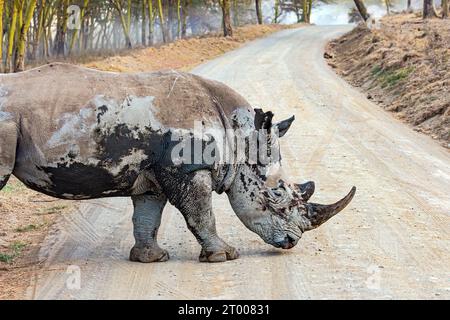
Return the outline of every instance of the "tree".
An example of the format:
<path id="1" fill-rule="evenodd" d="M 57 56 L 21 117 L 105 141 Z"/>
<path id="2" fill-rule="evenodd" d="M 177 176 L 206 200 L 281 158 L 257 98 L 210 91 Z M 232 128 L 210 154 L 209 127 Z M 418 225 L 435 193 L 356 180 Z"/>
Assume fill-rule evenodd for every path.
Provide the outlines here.
<path id="1" fill-rule="evenodd" d="M 438 16 L 434 5 L 434 1 L 432 0 L 424 0 L 423 3 L 423 9 L 422 16 L 423 14 L 423 19 L 426 19 Z"/>
<path id="2" fill-rule="evenodd" d="M 146 46 L 147 39 L 146 36 L 146 0 L 141 0 L 141 14 L 142 18 L 141 25 L 141 42 L 143 46 Z"/>
<path id="3" fill-rule="evenodd" d="M 165 26 L 163 10 L 162 4 L 161 0 L 157 0 L 158 4 L 158 15 L 160 23 L 160 26 L 162 34 L 163 41 L 164 43 L 167 42 L 167 31 Z"/>
<path id="4" fill-rule="evenodd" d="M 37 20 L 38 18 L 37 25 L 36 27 L 35 25 L 34 36 L 32 46 L 32 51 L 30 57 L 31 60 L 35 60 L 36 58 L 38 48 L 40 44 L 41 37 L 43 32 L 44 23 L 45 15 L 45 6 L 46 0 L 41 0 L 38 9 Z"/>
<path id="5" fill-rule="evenodd" d="M 26 39 L 33 15 L 34 11 L 36 7 L 37 0 L 29 0 L 26 8 L 25 19 L 20 27 L 18 40 L 17 47 L 17 56 L 15 68 L 14 72 L 19 72 L 24 70 L 25 66 L 24 64 L 25 56 L 26 43 Z"/>
<path id="6" fill-rule="evenodd" d="M 390 14 L 391 0 L 384 0 L 386 6 L 387 14 L 387 15 L 391 15 Z"/>
<path id="7" fill-rule="evenodd" d="M 149 27 L 149 45 L 152 45 L 154 40 L 154 19 L 153 4 L 153 0 L 147 0 L 148 2 L 148 7 Z"/>
<path id="8" fill-rule="evenodd" d="M 123 8 L 122 1 L 120 0 L 110 0 L 111 4 L 116 8 L 123 30 L 125 38 L 127 48 L 131 49 L 132 48 L 132 44 L 130 36 L 131 18 L 131 0 L 128 0 L 128 7 L 127 16 L 126 20 L 125 17 L 123 13 Z"/>
<path id="9" fill-rule="evenodd" d="M 277 21 L 281 13 L 278 13 L 278 4 L 282 12 L 292 12 L 296 15 L 297 19 L 297 23 L 303 22 L 306 23 L 310 23 L 310 19 L 312 10 L 312 0 L 292 0 L 284 1 L 280 0 L 275 2 L 275 17 Z"/>
<path id="10" fill-rule="evenodd" d="M 261 5 L 261 0 L 255 0 L 256 11 L 257 19 L 258 24 L 263 24 L 262 10 Z"/>
<path id="11" fill-rule="evenodd" d="M 412 8 L 412 0 L 407 0 L 407 7 L 406 11 L 410 13 L 413 11 Z"/>
<path id="12" fill-rule="evenodd" d="M 0 61 L 3 56 L 3 18 L 4 4 L 4 0 L 0 0 Z M 1 73 L 3 68 L 0 62 L 0 71 Z"/>
<path id="13" fill-rule="evenodd" d="M 278 19 L 280 15 L 279 0 L 275 0 L 274 7 L 274 17 L 273 21 L 275 24 L 278 23 Z"/>
<path id="14" fill-rule="evenodd" d="M 183 1 L 182 14 L 182 20 L 181 33 L 181 37 L 185 37 L 187 33 L 187 19 L 189 3 L 190 0 L 185 0 Z"/>
<path id="15" fill-rule="evenodd" d="M 356 6 L 363 20 L 366 21 L 369 19 L 370 15 L 369 15 L 365 6 L 362 0 L 354 0 Z"/>
<path id="16" fill-rule="evenodd" d="M 11 7 L 9 8 L 10 12 L 12 11 L 8 36 L 8 42 L 7 53 L 5 63 L 5 68 L 6 72 L 12 72 L 14 69 L 13 53 L 14 47 L 14 39 L 16 31 L 18 13 L 20 8 L 20 4 L 19 0 L 15 0 L 11 3 Z"/>
<path id="17" fill-rule="evenodd" d="M 230 0 L 221 0 L 221 4 L 223 17 L 223 26 L 224 36 L 233 36 L 233 31 L 231 23 L 230 6 Z"/>
<path id="18" fill-rule="evenodd" d="M 312 7 L 312 0 L 302 0 L 302 21 L 309 24 L 310 22 L 311 13 Z"/>
<path id="19" fill-rule="evenodd" d="M 69 0 L 60 0 L 59 7 L 57 11 L 57 29 L 55 38 L 54 49 L 55 54 L 59 57 L 65 55 L 65 46 L 67 26 L 68 13 L 67 11 Z"/>
<path id="20" fill-rule="evenodd" d="M 442 18 L 448 18 L 449 11 L 449 7 L 448 0 L 442 0 Z"/>

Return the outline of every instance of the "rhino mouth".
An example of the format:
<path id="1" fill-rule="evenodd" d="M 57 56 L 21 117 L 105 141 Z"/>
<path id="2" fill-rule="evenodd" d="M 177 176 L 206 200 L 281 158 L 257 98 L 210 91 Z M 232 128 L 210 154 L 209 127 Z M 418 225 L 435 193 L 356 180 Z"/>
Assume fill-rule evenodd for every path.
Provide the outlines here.
<path id="1" fill-rule="evenodd" d="M 274 245 L 275 247 L 283 249 L 290 249 L 294 247 L 297 243 L 299 239 L 298 237 L 295 237 L 289 234 L 286 234 L 285 238 L 281 241 L 275 242 Z"/>

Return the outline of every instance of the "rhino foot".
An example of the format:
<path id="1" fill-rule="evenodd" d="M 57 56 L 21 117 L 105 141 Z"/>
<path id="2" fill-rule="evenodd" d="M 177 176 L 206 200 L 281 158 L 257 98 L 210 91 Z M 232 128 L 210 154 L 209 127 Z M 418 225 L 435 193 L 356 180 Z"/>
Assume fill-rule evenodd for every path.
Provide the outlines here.
<path id="1" fill-rule="evenodd" d="M 212 263 L 217 262 L 225 262 L 228 260 L 233 260 L 238 259 L 239 255 L 238 251 L 234 248 L 233 247 L 229 247 L 224 250 L 213 251 L 209 251 L 204 249 L 202 249 L 199 257 L 200 262 L 208 262 Z"/>
<path id="2" fill-rule="evenodd" d="M 168 251 L 165 250 L 158 247 L 157 248 L 153 247 L 134 247 L 131 249 L 130 256 L 130 260 L 136 262 L 148 263 L 153 262 L 164 262 L 169 260 L 169 255 Z"/>

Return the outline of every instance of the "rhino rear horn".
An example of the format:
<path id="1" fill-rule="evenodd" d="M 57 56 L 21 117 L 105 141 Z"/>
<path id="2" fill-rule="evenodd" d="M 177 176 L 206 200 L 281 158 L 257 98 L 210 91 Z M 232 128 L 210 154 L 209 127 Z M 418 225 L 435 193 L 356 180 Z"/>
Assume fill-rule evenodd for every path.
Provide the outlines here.
<path id="1" fill-rule="evenodd" d="M 316 228 L 344 209 L 351 201 L 356 191 L 356 187 L 352 187 L 351 191 L 343 198 L 337 202 L 333 204 L 329 205 L 324 205 L 320 204 L 310 203 L 305 204 L 306 210 L 307 208 L 306 218 L 310 221 L 311 227 L 306 230 L 311 230 Z"/>

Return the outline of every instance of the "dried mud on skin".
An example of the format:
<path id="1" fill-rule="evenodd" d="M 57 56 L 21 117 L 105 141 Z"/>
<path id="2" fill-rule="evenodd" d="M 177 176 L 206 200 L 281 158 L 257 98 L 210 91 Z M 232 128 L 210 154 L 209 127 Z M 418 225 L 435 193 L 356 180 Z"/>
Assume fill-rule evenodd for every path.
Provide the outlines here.
<path id="1" fill-rule="evenodd" d="M 78 201 L 60 200 L 43 195 L 27 188 L 13 176 L 7 185 L 0 193 L 0 215 L 2 219 L 0 226 L 0 299 L 18 299 L 22 298 L 36 271 L 44 261 L 39 261 L 38 256 L 40 245 L 48 233 L 52 231 L 52 225 L 64 214 L 68 214 L 76 208 Z M 181 40 L 159 47 L 132 50 L 120 55 L 106 58 L 86 63 L 87 67 L 108 71 L 123 72 L 145 72 L 168 69 L 187 71 L 195 66 L 241 46 L 247 42 L 281 30 L 296 27 L 300 25 L 249 25 L 235 29 L 235 36 L 224 38 L 218 34 Z"/>
<path id="2" fill-rule="evenodd" d="M 436 19 L 430 19 L 425 21 L 417 14 L 400 14 L 381 19 L 379 28 L 368 29 L 365 25 L 360 25 L 350 32 L 328 44 L 325 57 L 332 67 L 350 83 L 360 88 L 366 93 L 368 98 L 379 104 L 385 109 L 393 113 L 400 119 L 411 125 L 415 130 L 429 135 L 440 142 L 444 146 L 450 149 L 450 24 L 448 20 Z"/>

